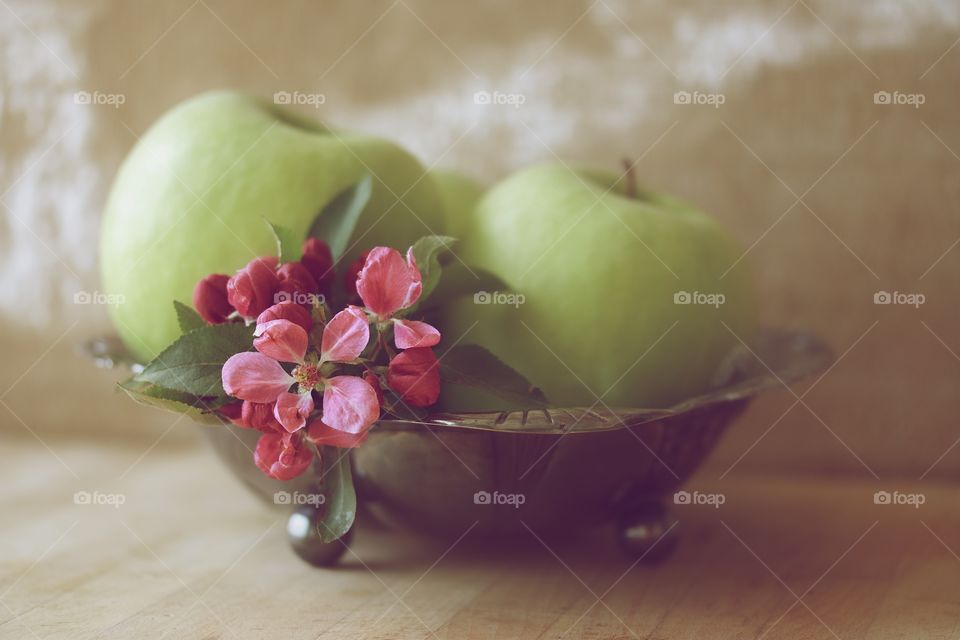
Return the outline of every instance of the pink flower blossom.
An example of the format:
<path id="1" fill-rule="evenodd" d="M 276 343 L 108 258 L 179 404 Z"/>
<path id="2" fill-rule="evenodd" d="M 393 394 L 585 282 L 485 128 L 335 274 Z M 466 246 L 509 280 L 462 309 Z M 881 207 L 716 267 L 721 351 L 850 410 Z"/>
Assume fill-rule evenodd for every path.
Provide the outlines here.
<path id="1" fill-rule="evenodd" d="M 434 404 L 439 398 L 440 386 L 439 362 L 430 348 L 413 348 L 400 352 L 389 362 L 387 378 L 388 385 L 400 396 L 403 401 L 414 406 L 424 407 Z"/>
<path id="2" fill-rule="evenodd" d="M 408 250 L 406 261 L 396 249 L 384 247 L 377 247 L 371 250 L 357 279 L 357 290 L 365 306 L 382 320 L 386 320 L 398 311 L 411 306 L 417 301 L 422 290 L 421 276 L 412 253 L 412 247 Z"/>
<path id="3" fill-rule="evenodd" d="M 264 473 L 273 478 L 284 481 L 297 477 L 308 468 L 313 458 L 313 454 L 298 434 L 280 433 L 264 433 L 259 439 L 254 452 L 254 462 Z"/>
<path id="4" fill-rule="evenodd" d="M 273 415 L 286 431 L 292 433 L 304 427 L 307 419 L 314 409 L 314 403 L 312 397 L 312 393 L 308 392 L 300 394 L 285 392 L 279 395 L 273 409 Z"/>
<path id="5" fill-rule="evenodd" d="M 394 338 L 397 348 L 402 349 L 406 349 L 422 347 L 432 347 L 439 343 L 441 336 L 439 331 L 431 325 L 426 322 L 395 319 L 393 323 L 394 329 Z"/>
<path id="6" fill-rule="evenodd" d="M 253 260 L 227 281 L 227 296 L 230 303 L 243 317 L 250 318 L 255 317 L 274 303 L 274 297 L 279 288 L 280 282 L 276 273 L 277 259 L 273 257 L 260 257 Z"/>
<path id="7" fill-rule="evenodd" d="M 241 413 L 239 423 L 240 426 L 256 429 L 267 433 L 279 430 L 281 426 L 276 419 L 274 415 L 274 405 L 271 403 L 260 403 L 248 401 L 243 401 L 241 408 Z"/>
<path id="8" fill-rule="evenodd" d="M 295 382 L 294 378 L 283 369 L 277 360 L 258 352 L 243 352 L 231 356 L 222 367 L 222 382 L 224 390 L 228 395 L 244 400 L 263 403 L 275 402 L 280 393 L 285 392 Z"/>
<path id="9" fill-rule="evenodd" d="M 227 284 L 230 277 L 224 274 L 212 274 L 199 281 L 194 289 L 192 301 L 195 309 L 204 320 L 210 324 L 222 324 L 234 310 L 227 297 Z"/>
<path id="10" fill-rule="evenodd" d="M 406 260 L 396 249 L 377 247 L 371 250 L 357 279 L 357 289 L 366 308 L 376 315 L 379 322 L 392 322 L 394 329 L 394 338 L 397 348 L 402 349 L 436 346 L 442 337 L 437 329 L 425 322 L 396 319 L 394 315 L 416 303 L 422 293 L 422 278 L 414 257 L 412 247 L 408 249 Z"/>
<path id="11" fill-rule="evenodd" d="M 268 321 L 262 324 L 258 324 L 255 330 L 253 345 L 261 353 L 280 362 L 302 363 L 308 347 L 309 338 L 307 332 L 299 325 L 287 320 L 279 319 Z"/>
<path id="12" fill-rule="evenodd" d="M 356 306 L 351 305 L 334 316 L 325 327 L 322 336 L 320 361 L 349 362 L 358 358 L 369 342 L 370 332 L 367 318 L 363 310 Z"/>
<path id="13" fill-rule="evenodd" d="M 313 325 L 313 321 L 310 312 L 302 306 L 291 301 L 284 301 L 270 307 L 264 311 L 258 316 L 256 322 L 258 326 L 272 320 L 288 320 L 302 327 L 306 332 L 310 331 Z"/>
<path id="14" fill-rule="evenodd" d="M 309 270 L 299 262 L 289 262 L 282 265 L 277 272 L 279 280 L 279 293 L 276 298 L 288 300 L 307 306 L 312 306 L 312 302 L 319 289 L 319 285 Z"/>
<path id="15" fill-rule="evenodd" d="M 350 376 L 338 376 L 326 380 L 323 396 L 323 408 L 322 419 L 324 423 L 338 430 L 353 434 L 359 434 L 368 428 L 378 419 L 380 411 L 377 395 L 371 386 L 360 377 Z"/>
<path id="16" fill-rule="evenodd" d="M 422 277 L 411 247 L 405 255 L 388 247 L 375 247 L 346 268 L 348 302 L 359 299 L 364 306 L 349 305 L 326 320 L 329 307 L 308 308 L 298 300 L 276 303 L 276 293 L 315 293 L 331 284 L 334 271 L 329 246 L 312 238 L 304 243 L 303 260 L 278 266 L 276 258 L 257 258 L 224 282 L 213 275 L 198 284 L 197 297 L 208 321 L 227 318 L 234 307 L 247 321 L 256 316 L 253 344 L 255 350 L 232 355 L 222 367 L 222 381 L 225 392 L 241 401 L 221 407 L 220 414 L 238 425 L 263 431 L 254 455 L 257 466 L 270 476 L 282 480 L 294 478 L 310 466 L 313 445 L 351 448 L 360 445 L 379 416 L 384 401 L 383 390 L 389 388 L 408 404 L 421 407 L 436 403 L 440 388 L 439 363 L 431 348 L 439 344 L 441 333 L 429 323 L 404 318 L 423 293 Z M 385 375 L 375 362 L 384 352 L 392 356 Z M 383 335 L 391 330 L 398 354 L 382 342 Z M 381 340 L 366 353 L 371 341 L 371 323 Z M 313 317 L 325 319 L 318 341 Z M 362 375 L 341 375 L 360 368 Z"/>
<path id="17" fill-rule="evenodd" d="M 312 393 L 315 389 L 323 392 L 323 414 L 326 424 L 341 431 L 356 434 L 369 427 L 379 417 L 380 405 L 377 394 L 369 384 L 359 377 L 347 376 L 324 377 L 320 368 L 325 362 L 352 362 L 358 358 L 369 341 L 369 328 L 366 314 L 358 307 L 348 307 L 334 316 L 322 332 L 320 361 L 305 362 L 309 339 L 303 327 L 285 319 L 268 320 L 256 327 L 254 343 L 257 352 L 245 352 L 231 356 L 223 366 L 222 376 L 225 392 L 235 397 L 257 403 L 273 403 L 273 416 L 285 431 L 292 433 L 302 429 L 315 407 Z M 298 364 L 289 375 L 278 362 L 291 362 Z M 288 391 L 295 382 L 299 388 L 298 394 Z"/>

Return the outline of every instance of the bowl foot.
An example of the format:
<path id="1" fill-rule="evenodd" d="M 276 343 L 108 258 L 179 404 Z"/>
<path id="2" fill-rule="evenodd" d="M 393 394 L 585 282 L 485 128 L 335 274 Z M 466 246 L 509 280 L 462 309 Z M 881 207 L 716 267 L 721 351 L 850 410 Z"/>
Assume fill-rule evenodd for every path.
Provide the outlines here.
<path id="1" fill-rule="evenodd" d="M 347 549 L 352 537 L 353 531 L 352 527 L 341 539 L 328 543 L 323 541 L 320 536 L 318 526 L 319 519 L 322 515 L 322 511 L 312 506 L 305 506 L 297 509 L 290 514 L 287 524 L 287 534 L 292 549 L 302 560 L 316 567 L 327 567 L 336 564 Z"/>
<path id="2" fill-rule="evenodd" d="M 644 564 L 656 564 L 668 557 L 674 550 L 679 539 L 678 522 L 661 502 L 653 502 L 633 509 L 621 516 L 617 524 L 617 536 L 621 546 L 627 554 Z"/>

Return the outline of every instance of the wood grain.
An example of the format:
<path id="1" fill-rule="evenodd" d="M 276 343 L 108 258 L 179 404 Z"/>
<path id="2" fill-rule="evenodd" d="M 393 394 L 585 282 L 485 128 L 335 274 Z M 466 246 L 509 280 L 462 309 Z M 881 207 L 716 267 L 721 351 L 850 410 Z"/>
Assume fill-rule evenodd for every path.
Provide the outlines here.
<path id="1" fill-rule="evenodd" d="M 683 538 L 674 556 L 658 566 L 635 565 L 617 550 L 611 530 L 603 529 L 573 540 L 542 542 L 532 535 L 509 543 L 483 544 L 467 535 L 456 545 L 368 527 L 361 529 L 339 569 L 317 570 L 302 564 L 286 547 L 283 515 L 265 507 L 238 485 L 203 447 L 156 447 L 141 458 L 143 450 L 54 442 L 49 450 L 35 442 L 6 442 L 0 544 L 0 638 L 281 638 L 292 639 L 413 638 L 464 639 L 511 638 L 870 638 L 956 638 L 960 632 L 960 518 L 955 509 L 957 489 L 937 485 L 880 487 L 856 479 L 742 476 L 719 483 L 694 480 L 689 489 L 724 493 L 722 507 L 675 506 Z M 920 507 L 873 504 L 876 489 L 922 492 L 927 501 Z M 121 506 L 74 504 L 76 490 L 124 496 Z"/>

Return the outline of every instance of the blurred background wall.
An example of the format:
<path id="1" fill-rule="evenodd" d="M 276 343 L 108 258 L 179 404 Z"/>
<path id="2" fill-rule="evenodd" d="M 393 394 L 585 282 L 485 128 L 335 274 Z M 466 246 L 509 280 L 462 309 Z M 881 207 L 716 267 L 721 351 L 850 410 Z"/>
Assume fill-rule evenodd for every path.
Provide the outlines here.
<path id="1" fill-rule="evenodd" d="M 125 154 L 154 119 L 177 102 L 206 89 L 230 87 L 266 96 L 278 91 L 322 96 L 322 104 L 301 106 L 305 114 L 396 139 L 430 165 L 457 169 L 490 183 L 528 163 L 557 160 L 616 168 L 622 157 L 640 158 L 638 173 L 644 184 L 684 196 L 724 221 L 742 242 L 760 281 L 765 323 L 817 330 L 834 345 L 841 359 L 817 385 L 769 393 L 732 430 L 710 463 L 717 473 L 743 468 L 954 478 L 960 469 L 960 307 L 957 290 L 960 256 L 960 4 L 952 0 L 833 2 L 825 0 L 690 0 L 537 2 L 404 0 L 369 2 L 213 0 L 90 0 L 80 2 L 0 0 L 0 337 L 0 436 L 49 440 L 64 433 L 96 444 L 107 439 L 192 443 L 194 429 L 183 419 L 138 406 L 109 389 L 116 375 L 92 370 L 72 349 L 86 338 L 109 331 L 104 307 L 82 302 L 99 291 L 96 259 L 99 215 L 113 174 Z M 877 291 L 924 294 L 920 307 L 873 304 Z M 511 104 L 483 104 L 476 92 L 512 96 Z"/>

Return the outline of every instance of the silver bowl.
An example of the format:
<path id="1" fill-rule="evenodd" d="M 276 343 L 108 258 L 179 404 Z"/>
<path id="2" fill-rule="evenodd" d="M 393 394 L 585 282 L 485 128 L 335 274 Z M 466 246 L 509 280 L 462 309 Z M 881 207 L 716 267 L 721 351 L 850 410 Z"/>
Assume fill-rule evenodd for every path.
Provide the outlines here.
<path id="1" fill-rule="evenodd" d="M 628 552 L 657 561 L 671 549 L 677 533 L 666 505 L 674 490 L 692 475 L 730 424 L 757 394 L 769 388 L 787 385 L 826 368 L 834 360 L 831 350 L 814 335 L 765 329 L 750 349 L 739 349 L 725 361 L 711 390 L 668 409 L 612 409 L 602 405 L 586 408 L 461 414 L 437 413 L 421 421 L 386 419 L 374 426 L 365 444 L 351 452 L 360 514 L 392 526 L 405 526 L 423 534 L 460 535 L 506 536 L 531 530 L 568 532 L 598 523 L 616 523 L 620 541 Z M 322 490 L 317 465 L 292 482 L 282 483 L 266 477 L 253 465 L 251 452 L 260 433 L 229 426 L 204 429 L 216 452 L 246 485 L 270 503 L 293 510 L 288 529 L 294 549 L 306 560 L 317 565 L 330 564 L 346 549 L 345 541 L 323 544 L 315 526 L 323 508 L 276 500 L 277 495 L 314 495 Z"/>

